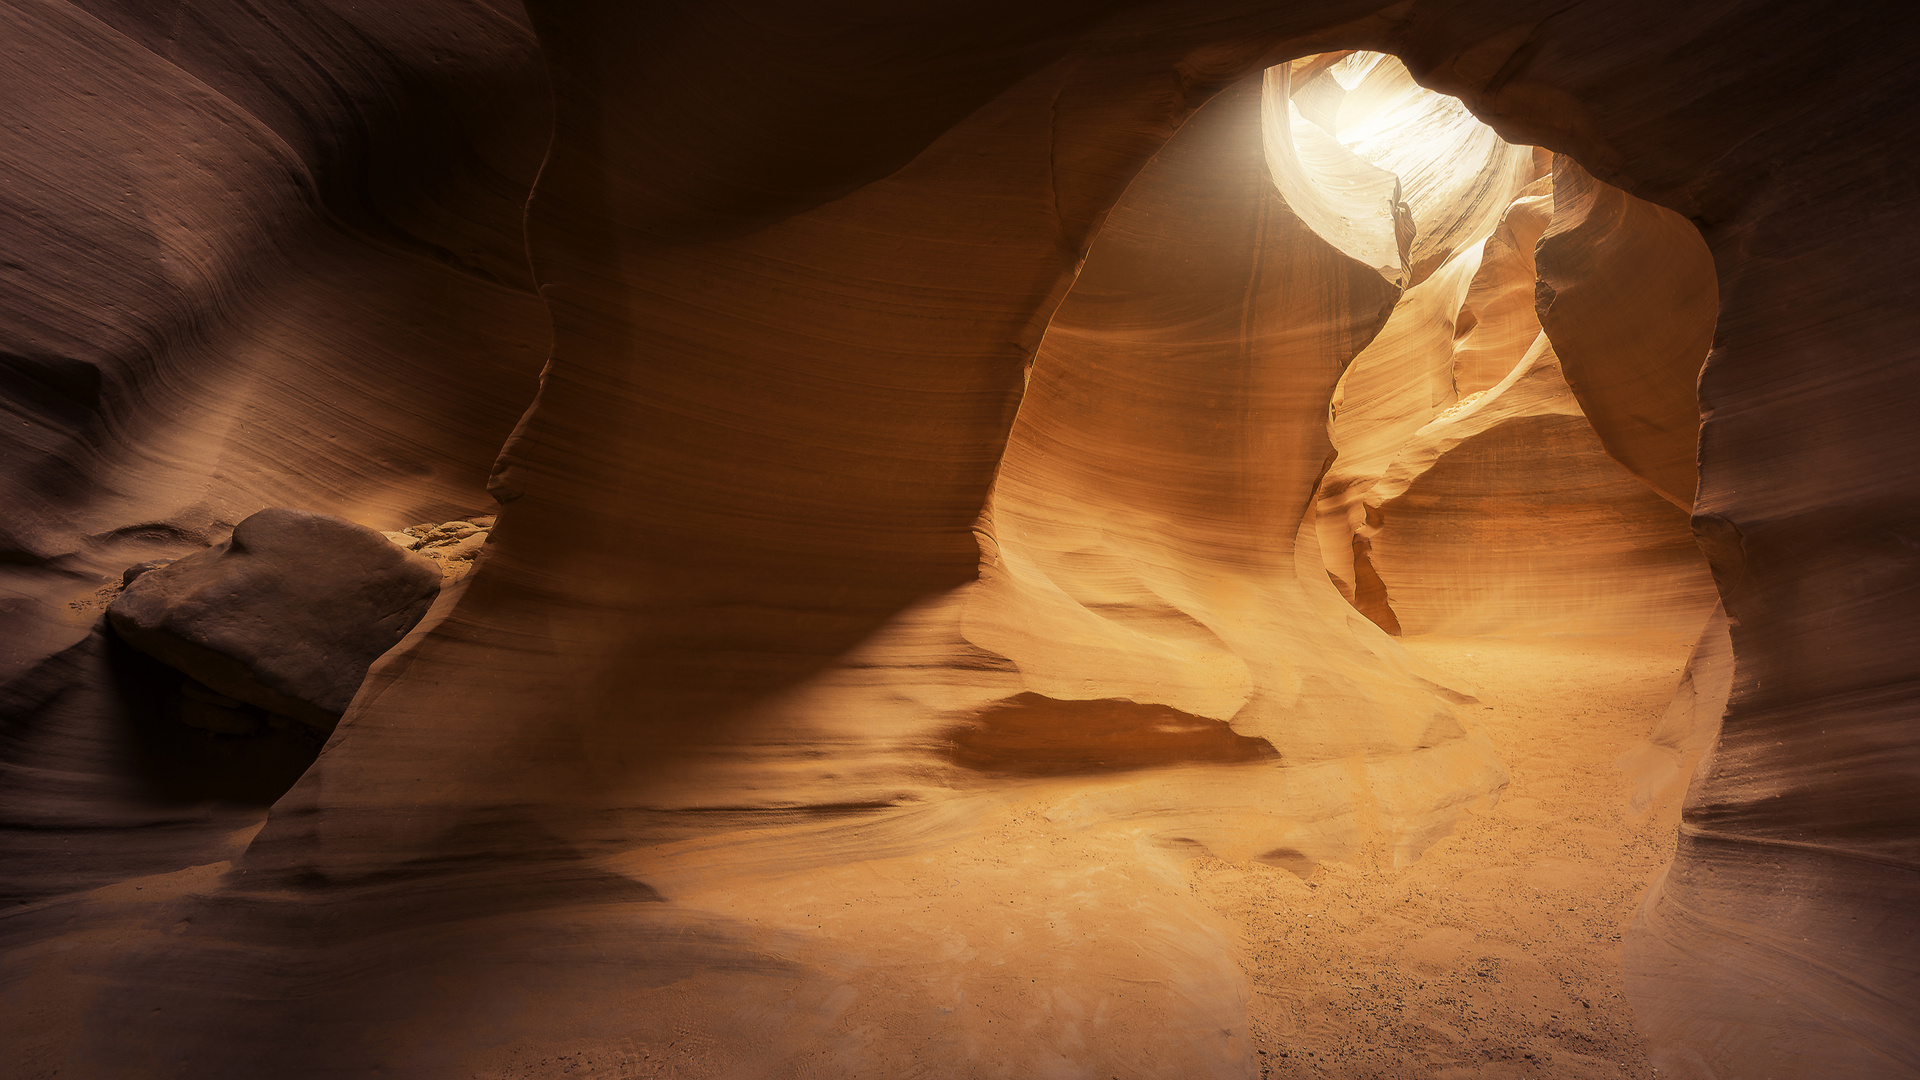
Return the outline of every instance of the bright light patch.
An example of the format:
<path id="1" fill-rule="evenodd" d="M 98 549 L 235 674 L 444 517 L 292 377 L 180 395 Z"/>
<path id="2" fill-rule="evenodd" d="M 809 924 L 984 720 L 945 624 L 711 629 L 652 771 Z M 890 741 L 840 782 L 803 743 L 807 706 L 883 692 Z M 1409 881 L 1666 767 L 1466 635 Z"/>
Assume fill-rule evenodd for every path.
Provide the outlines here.
<path id="1" fill-rule="evenodd" d="M 1357 52 L 1336 58 L 1308 57 L 1268 70 L 1263 105 L 1263 138 L 1274 181 L 1293 210 L 1324 239 L 1402 286 L 1424 278 L 1455 251 L 1485 238 L 1497 224 L 1501 214 L 1532 175 L 1532 148 L 1508 144 L 1471 114 L 1459 100 L 1419 87 L 1400 60 L 1381 53 Z"/>

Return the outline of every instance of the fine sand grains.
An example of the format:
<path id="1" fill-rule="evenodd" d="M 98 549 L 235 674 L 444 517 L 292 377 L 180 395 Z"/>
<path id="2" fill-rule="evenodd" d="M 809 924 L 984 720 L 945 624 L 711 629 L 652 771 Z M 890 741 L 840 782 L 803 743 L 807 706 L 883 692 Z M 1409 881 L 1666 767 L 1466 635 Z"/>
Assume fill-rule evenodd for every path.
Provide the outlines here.
<path id="1" fill-rule="evenodd" d="M 1513 780 L 1496 806 L 1477 808 L 1414 865 L 1395 871 L 1374 853 L 1353 864 L 1325 864 L 1304 880 L 1285 869 L 1200 857 L 1189 864 L 1193 889 L 1241 931 L 1252 991 L 1252 1027 L 1263 1076 L 1371 1078 L 1653 1077 L 1621 987 L 1621 935 L 1652 878 L 1671 855 L 1679 805 L 1673 796 L 1636 821 L 1627 817 L 1627 779 L 1612 763 L 1650 731 L 1674 691 L 1688 654 L 1688 642 L 1669 639 L 1453 639 L 1407 638 L 1407 648 L 1481 699 L 1459 707 L 1493 741 Z"/>

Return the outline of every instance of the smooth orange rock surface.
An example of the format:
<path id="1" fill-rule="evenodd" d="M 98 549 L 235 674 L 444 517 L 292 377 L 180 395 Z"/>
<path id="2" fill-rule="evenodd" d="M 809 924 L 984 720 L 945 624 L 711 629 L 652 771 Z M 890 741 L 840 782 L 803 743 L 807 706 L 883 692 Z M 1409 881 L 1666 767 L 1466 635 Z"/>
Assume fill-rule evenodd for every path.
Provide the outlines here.
<path id="1" fill-rule="evenodd" d="M 1712 584 L 1683 517 L 1608 458 L 1583 416 L 1549 413 L 1511 419 L 1464 438 L 1377 512 L 1383 523 L 1371 539 L 1371 560 L 1404 633 L 1448 634 L 1673 632 L 1699 621 L 1715 602 Z"/>
<path id="2" fill-rule="evenodd" d="M 1626 938 L 1625 988 L 1662 1074 L 1895 1077 L 1920 1070 L 1915 693 L 1920 565 L 1913 276 L 1914 14 L 1902 8 L 1746 0 L 1704 11 L 1640 2 L 841 6 L 577 1 L 151 5 L 33 0 L 0 13 L 9 122 L 0 138 L 4 372 L 0 856 L 6 883 L 5 1070 L 24 1077 L 613 1074 L 1259 1076 L 1244 945 L 1187 876 L 1196 854 L 1305 875 L 1332 859 L 1395 873 L 1507 778 L 1464 697 L 1341 596 L 1393 606 L 1409 626 L 1546 626 L 1555 604 L 1582 626 L 1698 634 L 1714 598 L 1679 571 L 1684 503 L 1728 625 L 1728 704 L 1688 791 L 1676 855 Z M 128 565 L 209 545 L 262 505 L 300 505 L 385 530 L 486 512 L 486 490 L 503 504 L 485 557 L 373 671 L 314 765 L 255 743 L 157 742 L 141 679 L 98 625 L 100 592 Z M 1413 90 L 1349 49 L 1392 53 L 1418 84 L 1456 95 L 1510 145 L 1448 126 L 1483 152 L 1463 189 L 1387 168 L 1402 139 L 1343 147 L 1343 115 Z M 1717 713 L 1718 652 L 1703 642 L 1677 712 L 1648 732 L 1658 770 L 1621 777 L 1621 813 L 1678 781 Z M 1309 201 L 1272 161 L 1280 116 L 1347 180 L 1353 199 Z M 1431 584 L 1451 573 L 1497 601 L 1469 611 Z M 1447 550 L 1463 522 L 1486 530 L 1485 566 Z M 1570 164 L 1538 191 L 1533 145 L 1548 148 Z"/>
<path id="3" fill-rule="evenodd" d="M 1557 354 L 1534 315 L 1534 246 L 1554 205 L 1553 178 L 1542 178 L 1521 192 L 1486 238 L 1452 254 L 1437 273 L 1408 291 L 1380 334 L 1352 364 L 1334 395 L 1329 426 L 1338 452 L 1316 495 L 1317 533 L 1335 579 L 1363 613 L 1394 634 L 1690 632 L 1713 604 L 1714 589 L 1683 514 L 1664 504 L 1607 454 L 1565 380 Z M 1624 259 L 1593 277 L 1604 288 L 1612 275 L 1637 281 L 1637 264 Z"/>

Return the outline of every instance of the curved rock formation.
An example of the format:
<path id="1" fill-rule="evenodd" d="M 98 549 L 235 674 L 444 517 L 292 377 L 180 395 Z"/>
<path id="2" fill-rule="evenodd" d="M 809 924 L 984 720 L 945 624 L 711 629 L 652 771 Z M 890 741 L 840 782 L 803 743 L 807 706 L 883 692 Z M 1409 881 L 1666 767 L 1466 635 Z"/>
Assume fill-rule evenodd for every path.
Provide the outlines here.
<path id="1" fill-rule="evenodd" d="M 1534 315 L 1535 246 L 1558 202 L 1553 178 L 1541 178 L 1516 198 L 1482 245 L 1456 253 L 1431 279 L 1409 291 L 1382 332 L 1354 362 L 1334 394 L 1329 428 L 1339 452 L 1316 495 L 1317 530 L 1336 577 L 1360 611 L 1394 634 L 1689 632 L 1713 604 L 1713 587 L 1683 515 L 1665 505 L 1607 455 L 1564 378 L 1558 355 Z M 1613 276 L 1639 281 L 1639 264 L 1623 257 L 1589 276 L 1596 290 L 1610 287 Z"/>
<path id="2" fill-rule="evenodd" d="M 1267 159 L 1284 198 L 1308 226 L 1338 249 L 1400 285 L 1418 285 L 1459 248 L 1480 240 L 1533 171 L 1533 149 L 1506 143 L 1453 98 L 1421 88 L 1399 60 L 1375 51 L 1310 58 L 1268 70 L 1262 120 Z"/>
<path id="3" fill-rule="evenodd" d="M 274 507 L 240 521 L 227 542 L 139 574 L 108 607 L 107 620 L 121 639 L 222 694 L 330 732 L 364 681 L 368 667 L 414 628 L 438 593 L 440 574 L 433 562 L 399 551 L 376 532 L 332 516 Z"/>
<path id="4" fill-rule="evenodd" d="M 1318 419 L 1340 370 L 1379 328 L 1397 291 L 1316 237 L 1280 200 L 1253 131 L 1262 108 L 1260 81 L 1248 80 L 1212 100 L 1143 168 L 1111 214 L 1041 344 L 983 522 L 982 580 L 966 600 L 962 629 L 969 643 L 1011 661 L 1021 685 L 1060 699 L 1118 696 L 1216 719 L 1275 748 L 1282 771 L 1364 757 L 1377 793 L 1351 791 L 1348 781 L 1248 777 L 1235 803 L 1262 784 L 1313 785 L 1324 809 L 1376 797 L 1385 842 L 1399 860 L 1415 859 L 1464 803 L 1504 784 L 1504 775 L 1409 660 L 1356 620 L 1334 595 L 1301 516 L 1331 450 Z M 1251 821 L 1233 842 L 1182 811 L 1179 834 L 1246 858 L 1281 848 L 1319 858 L 1352 850 L 1356 839 L 1292 827 L 1280 810 L 1265 840 Z M 1301 800 L 1299 791 L 1266 797 L 1276 809 Z M 1212 798 L 1197 790 L 1185 799 L 1195 812 Z"/>
<path id="5" fill-rule="evenodd" d="M 1716 742 L 1731 690 L 1733 663 L 1729 627 L 1724 610 L 1716 606 L 1694 645 L 1675 696 L 1647 740 L 1628 751 L 1616 764 L 1630 775 L 1635 787 L 1628 803 L 1633 813 L 1644 813 L 1657 802 L 1683 789 L 1692 778 L 1703 755 Z"/>
<path id="6" fill-rule="evenodd" d="M 1403 632 L 1460 635 L 1503 633 L 1600 634 L 1652 630 L 1674 633 L 1699 620 L 1715 601 L 1711 582 L 1683 518 L 1608 458 L 1583 416 L 1549 412 L 1515 417 L 1455 436 L 1459 440 L 1373 515 L 1381 522 L 1369 540 L 1370 560 Z"/>
<path id="7" fill-rule="evenodd" d="M 1539 243 L 1538 321 L 1554 344 L 1574 393 L 1611 454 L 1670 501 L 1691 512 L 1696 488 L 1695 452 L 1699 427 L 1698 374 L 1713 338 L 1718 298 L 1712 257 L 1694 225 L 1677 214 L 1593 179 L 1575 162 L 1563 156 L 1556 159 L 1553 219 Z"/>
<path id="8" fill-rule="evenodd" d="M 6 424 L 6 865 L 12 894 L 47 898 L 6 915 L 9 1067 L 28 1075 L 502 1075 L 577 1053 L 608 1074 L 674 1066 L 726 1075 L 902 1075 L 922 1060 L 954 1072 L 1252 1075 L 1242 982 L 1228 931 L 1187 893 L 1166 854 L 1189 842 L 1294 866 L 1346 850 L 1410 857 L 1456 802 L 1499 779 L 1416 666 L 1336 595 L 1301 525 L 1328 448 L 1321 425 L 1340 369 L 1385 317 L 1389 279 L 1325 242 L 1256 248 L 1292 227 L 1247 169 L 1265 158 L 1254 125 L 1220 176 L 1232 197 L 1190 228 L 1153 216 L 1194 201 L 1174 167 L 1218 116 L 1254 112 L 1263 68 L 1328 50 L 1385 50 L 1519 145 L 1539 145 L 1700 227 L 1718 277 L 1718 325 L 1701 374 L 1695 526 L 1727 615 L 1735 673 L 1721 736 L 1690 791 L 1678 855 L 1629 939 L 1630 989 L 1663 1071 L 1684 1075 L 1904 1076 L 1918 1069 L 1914 740 L 1914 375 L 1911 11 L 1754 0 L 1697 10 L 1648 3 L 938 4 L 917 10 L 533 0 L 526 17 L 490 2 L 151 5 L 37 0 L 6 9 L 4 169 Z M 479 511 L 488 469 L 503 510 L 486 559 L 370 675 L 324 753 L 260 823 L 204 791 L 159 790 L 123 728 L 136 706 L 88 598 L 128 565 L 209 545 L 262 505 L 301 505 L 385 529 Z M 1541 247 L 1545 326 L 1607 451 L 1674 501 L 1686 501 L 1684 371 L 1709 300 L 1651 279 L 1685 311 L 1648 339 L 1619 334 L 1593 268 L 1683 246 L 1678 224 L 1594 190 Z M 1348 377 L 1342 415 L 1378 417 L 1396 449 L 1500 371 L 1526 233 L 1428 269 L 1421 212 L 1403 189 L 1391 252 L 1448 360 L 1401 387 Z M 1112 297 L 1128 332 L 1102 341 L 1095 310 Z M 1463 302 L 1488 340 L 1454 350 Z M 1660 387 L 1658 411 L 1622 404 L 1632 384 Z M 1341 507 L 1334 535 L 1379 527 Z"/>
<path id="9" fill-rule="evenodd" d="M 0 35 L 14 46 L 0 73 L 17 120 L 0 135 L 0 208 L 9 256 L 0 270 L 0 507 L 0 575 L 9 598 L 0 614 L 0 659 L 9 701 L 0 862 L 39 862 L 75 842 L 88 847 L 66 884 L 31 873 L 7 892 L 58 890 L 200 862 L 231 850 L 237 815 L 258 822 L 311 750 L 185 745 L 146 725 L 148 675 L 99 633 L 92 592 L 132 563 L 183 555 L 226 539 L 235 523 L 266 506 L 300 506 L 387 528 L 481 507 L 487 466 L 529 399 L 547 344 L 547 318 L 525 265 L 521 212 L 547 140 L 548 106 L 539 52 L 520 12 L 445 2 L 390 11 L 321 3 L 192 5 L 34 2 L 0 11 Z M 196 773 L 247 769 L 230 757 L 273 757 L 278 783 L 214 783 L 224 802 L 244 789 L 255 810 L 210 803 Z M 154 831 L 198 837 L 204 859 L 150 839 Z"/>

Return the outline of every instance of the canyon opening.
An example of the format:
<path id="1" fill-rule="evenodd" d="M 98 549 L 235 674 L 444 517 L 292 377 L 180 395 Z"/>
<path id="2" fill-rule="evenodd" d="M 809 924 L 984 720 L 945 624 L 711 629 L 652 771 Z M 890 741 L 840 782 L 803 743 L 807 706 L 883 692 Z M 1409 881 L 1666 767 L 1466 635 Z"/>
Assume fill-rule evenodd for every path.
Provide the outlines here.
<path id="1" fill-rule="evenodd" d="M 0 1077 L 1899 1077 L 1920 1072 L 1915 693 L 1920 540 L 1912 284 L 1913 14 L 1743 0 L 1706 13 L 1638 3 L 936 4 L 919 9 L 481 0 L 397 5 L 36 0 L 0 10 L 10 122 L 0 134 L 0 627 Z"/>
<path id="2" fill-rule="evenodd" d="M 1071 776 L 1001 834 L 1044 862 L 1081 829 L 1057 827 L 1057 797 L 1126 807 L 1131 839 L 1155 845 L 1244 950 L 1253 1054 L 1264 1075 L 1628 1075 L 1648 1070 L 1621 983 L 1621 935 L 1668 852 L 1686 779 L 1714 733 L 1728 687 L 1727 637 L 1709 570 L 1688 526 L 1696 376 L 1712 337 L 1716 296 L 1711 257 L 1691 222 L 1597 182 L 1570 160 L 1506 143 L 1455 100 L 1421 88 L 1391 56 L 1324 54 L 1277 66 L 1214 97 L 1145 165 L 1113 207 L 1041 343 L 988 508 L 992 549 L 968 612 L 968 640 L 1016 668 L 1023 693 L 981 709 L 955 731 L 956 761 L 1002 775 Z"/>

